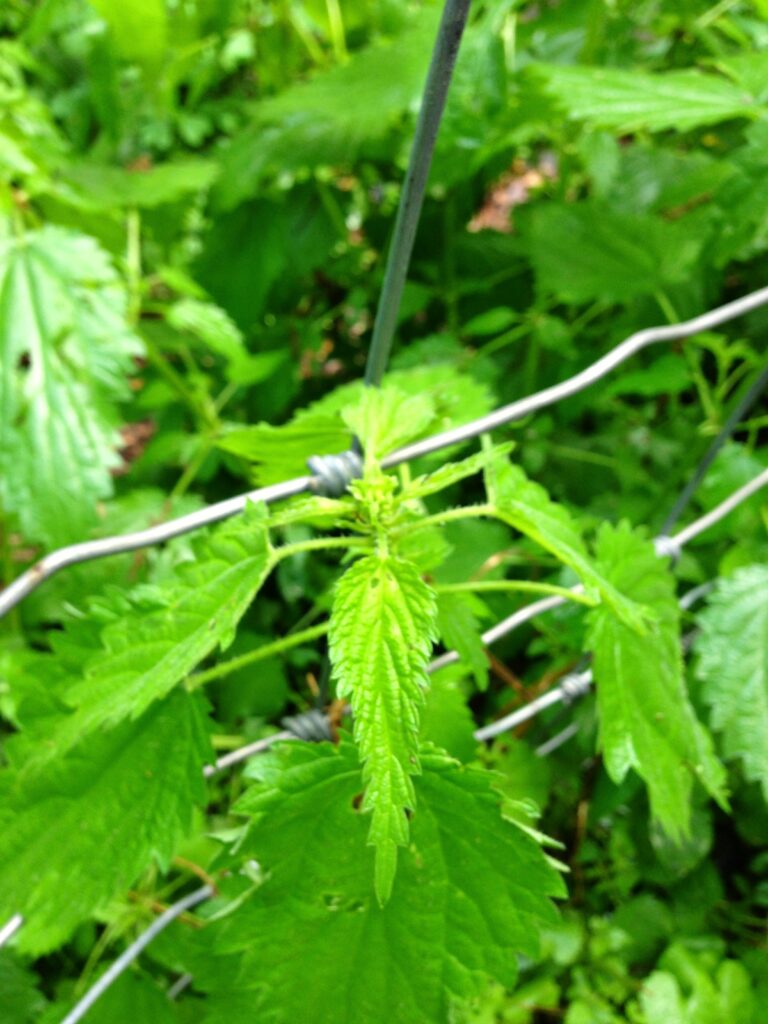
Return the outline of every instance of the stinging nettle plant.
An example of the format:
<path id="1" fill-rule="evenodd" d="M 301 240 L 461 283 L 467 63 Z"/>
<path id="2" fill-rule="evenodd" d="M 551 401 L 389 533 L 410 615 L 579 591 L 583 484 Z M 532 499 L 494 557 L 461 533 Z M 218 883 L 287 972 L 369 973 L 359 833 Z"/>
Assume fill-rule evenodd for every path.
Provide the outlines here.
<path id="1" fill-rule="evenodd" d="M 330 618 L 266 646 L 267 655 L 327 635 L 336 697 L 346 705 L 337 743 L 284 742 L 245 769 L 252 783 L 232 809 L 247 821 L 220 860 L 223 875 L 212 919 L 196 941 L 209 963 L 194 983 L 207 994 L 211 1020 L 223 1019 L 243 1002 L 281 1022 L 299 1019 L 310 1001 L 319 1020 L 374 1020 L 384 997 L 393 1021 L 433 1021 L 446 1012 L 449 999 L 477 994 L 488 976 L 511 987 L 518 953 L 535 954 L 538 932 L 555 918 L 551 899 L 565 894 L 557 862 L 551 859 L 529 806 L 509 803 L 493 771 L 455 759 L 440 743 L 447 717 L 471 743 L 471 720 L 449 697 L 453 683 L 426 673 L 434 644 L 453 645 L 456 637 L 481 689 L 485 684 L 480 624 L 484 592 L 558 594 L 587 609 L 585 649 L 593 654 L 602 749 L 609 774 L 618 782 L 633 768 L 646 781 L 653 815 L 678 840 L 689 828 L 692 788 L 698 781 L 725 807 L 723 772 L 685 694 L 673 577 L 649 541 L 626 525 L 601 527 L 593 558 L 573 517 L 509 459 L 511 446 L 487 443 L 476 453 L 419 474 L 383 472 L 379 459 L 389 451 L 433 431 L 462 397 L 463 379 L 436 373 L 437 390 L 430 394 L 429 370 L 402 371 L 380 391 L 352 386 L 334 421 L 361 439 L 365 471 L 343 498 L 299 497 L 269 513 L 256 506 L 197 541 L 194 555 L 163 582 L 94 602 L 88 618 L 51 637 L 52 653 L 33 655 L 15 681 L 24 730 L 7 744 L 14 770 L 5 776 L 0 854 L 0 913 L 25 912 L 19 947 L 37 954 L 53 948 L 144 870 L 153 858 L 167 865 L 197 806 L 207 801 L 202 769 L 212 758 L 202 686 L 227 674 L 228 661 L 195 673 L 196 666 L 218 646 L 227 647 L 245 611 L 275 567 L 297 555 L 341 556 L 340 576 L 330 589 Z M 450 524 L 473 518 L 496 520 L 554 557 L 581 588 L 523 578 L 442 582 Z M 482 473 L 484 500 L 468 506 L 445 506 L 446 489 Z M 316 535 L 284 544 L 276 539 L 302 523 Z M 306 428 L 324 413 L 321 406 L 296 420 Z"/>

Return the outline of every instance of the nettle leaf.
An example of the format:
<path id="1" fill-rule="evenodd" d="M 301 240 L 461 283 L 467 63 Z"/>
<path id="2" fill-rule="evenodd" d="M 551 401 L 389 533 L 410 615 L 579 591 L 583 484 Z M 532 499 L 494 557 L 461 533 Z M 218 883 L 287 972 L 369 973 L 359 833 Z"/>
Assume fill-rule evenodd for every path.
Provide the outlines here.
<path id="1" fill-rule="evenodd" d="M 329 635 L 330 652 L 339 697 L 349 699 L 354 715 L 354 732 L 363 765 L 363 776 L 366 786 L 362 810 L 373 812 L 368 841 L 376 847 L 375 874 L 376 893 L 382 904 L 390 897 L 397 864 L 397 848 L 408 842 L 408 823 L 406 812 L 416 806 L 411 776 L 419 772 L 418 748 L 419 714 L 427 684 L 426 668 L 436 633 L 436 604 L 434 595 L 412 564 L 396 556 L 375 554 L 358 560 L 342 577 L 335 590 Z"/>
<path id="2" fill-rule="evenodd" d="M 75 710 L 50 731 L 41 758 L 67 750 L 84 736 L 103 725 L 138 717 L 155 701 L 163 697 L 218 645 L 228 646 L 236 626 L 273 566 L 263 508 L 252 507 L 197 542 L 195 561 L 184 563 L 161 585 L 140 588 L 123 600 L 124 604 L 100 632 L 98 643 L 88 650 L 73 653 L 66 650 L 67 636 L 53 643 L 57 653 L 73 662 L 70 682 L 57 687 L 64 703 Z M 82 657 L 82 664 L 77 665 L 77 653 Z"/>
<path id="3" fill-rule="evenodd" d="M 540 929 L 557 918 L 549 898 L 563 894 L 562 882 L 534 839 L 501 815 L 501 797 L 493 789 L 493 774 L 460 766 L 440 753 L 422 754 L 423 773 L 415 781 L 418 800 L 409 847 L 401 852 L 400 865 L 390 901 L 382 908 L 370 890 L 371 852 L 366 845 L 366 820 L 356 809 L 360 774 L 352 746 L 285 744 L 248 770 L 260 780 L 241 799 L 236 809 L 255 816 L 241 850 L 262 864 L 268 879 L 224 926 L 216 941 L 216 952 L 243 950 L 240 974 L 251 997 L 248 1006 L 225 979 L 209 1000 L 211 1021 L 290 1023 L 305 1019 L 309 1005 L 316 1024 L 354 1024 L 381 1019 L 383 1006 L 390 1024 L 430 1024 L 446 1018 L 451 997 L 470 997 L 481 992 L 488 975 L 511 987 L 515 982 L 518 952 L 535 955 Z"/>
<path id="4" fill-rule="evenodd" d="M 711 710 L 711 726 L 722 735 L 725 757 L 741 759 L 746 777 L 761 784 L 764 795 L 768 801 L 768 566 L 754 565 L 737 570 L 731 578 L 721 581 L 708 600 L 709 607 L 697 617 L 701 632 L 696 642 L 697 674 L 702 683 L 701 695 Z"/>
<path id="5" fill-rule="evenodd" d="M 512 442 L 484 449 L 458 462 L 449 462 L 432 472 L 415 479 L 404 486 L 402 494 L 403 500 L 422 498 L 441 491 L 483 470 L 489 465 L 512 452 L 516 444 Z"/>
<path id="6" fill-rule="evenodd" d="M 538 65 L 535 73 L 544 76 L 546 91 L 555 97 L 573 119 L 586 121 L 594 126 L 622 133 L 644 129 L 652 131 L 672 129 L 679 132 L 740 117 L 752 118 L 759 112 L 754 101 L 742 86 L 715 75 L 692 69 L 653 73 L 587 66 Z"/>
<path id="7" fill-rule="evenodd" d="M 476 596 L 468 592 L 441 592 L 437 598 L 437 620 L 439 636 L 446 649 L 459 652 L 461 662 L 471 673 L 480 691 L 487 689 L 489 666 L 484 645 L 481 638 L 478 619 L 488 615 L 487 608 Z"/>
<path id="8" fill-rule="evenodd" d="M 342 418 L 354 435 L 360 440 L 367 459 L 377 459 L 423 434 L 435 417 L 435 407 L 428 395 L 409 395 L 389 384 L 385 384 L 380 388 L 365 388 L 356 403 L 343 410 Z"/>
<path id="9" fill-rule="evenodd" d="M 349 447 L 351 440 L 350 427 L 344 423 L 343 413 L 360 402 L 366 389 L 362 382 L 355 382 L 337 388 L 305 409 L 299 410 L 288 424 L 276 427 L 269 424 L 260 424 L 230 431 L 218 443 L 220 447 L 252 462 L 256 480 L 263 485 L 277 482 L 306 473 L 306 461 L 310 456 L 337 453 Z M 386 376 L 385 389 L 393 388 L 404 395 L 431 402 L 434 410 L 431 419 L 422 421 L 419 435 L 406 427 L 410 439 L 444 430 L 483 415 L 493 407 L 493 397 L 486 386 L 463 373 L 449 362 L 394 371 Z"/>
<path id="10" fill-rule="evenodd" d="M 702 246 L 702 240 L 688 223 L 666 221 L 652 214 L 621 211 L 599 201 L 588 200 L 577 203 L 549 203 L 532 210 L 524 231 L 538 288 L 544 294 L 553 294 L 568 304 L 595 301 L 624 302 L 637 296 L 650 295 L 662 288 L 684 281 L 691 273 Z"/>
<path id="11" fill-rule="evenodd" d="M 542 486 L 530 480 L 521 468 L 504 460 L 495 460 L 486 470 L 486 487 L 497 517 L 533 540 L 574 570 L 580 577 L 589 595 L 600 597 L 618 618 L 636 632 L 642 633 L 645 628 L 646 614 L 639 605 L 617 589 L 590 557 L 577 525 L 566 508 L 553 501 Z"/>
<path id="12" fill-rule="evenodd" d="M 48 225 L 37 232 L 0 240 L 0 498 L 6 511 L 16 516 L 26 537 L 53 545 L 81 538 L 97 522 L 97 501 L 112 495 L 111 469 L 118 465 L 117 402 L 130 396 L 127 378 L 134 368 L 134 358 L 142 352 L 140 341 L 126 328 L 126 294 L 106 254 L 91 237 Z"/>
<path id="13" fill-rule="evenodd" d="M 26 921 L 19 935 L 20 949 L 36 954 L 46 952 L 67 939 L 76 925 L 121 893 L 154 860 L 166 865 L 191 825 L 193 807 L 204 803 L 203 765 L 211 758 L 204 705 L 200 699 L 180 691 L 157 703 L 138 720 L 88 738 L 65 757 L 31 772 L 4 771 L 0 777 L 0 919 L 21 911 Z"/>
<path id="14" fill-rule="evenodd" d="M 647 784 L 653 814 L 671 837 L 680 839 L 690 831 L 692 785 L 696 777 L 722 806 L 726 806 L 724 770 L 713 754 L 710 737 L 696 718 L 685 690 L 680 633 L 680 610 L 675 594 L 674 579 L 650 543 L 624 523 L 615 528 L 605 523 L 598 535 L 598 566 L 608 579 L 625 594 L 649 607 L 656 616 L 642 637 L 618 619 L 603 605 L 589 611 L 587 645 L 593 652 L 601 741 L 606 769 L 617 784 L 633 767 Z"/>

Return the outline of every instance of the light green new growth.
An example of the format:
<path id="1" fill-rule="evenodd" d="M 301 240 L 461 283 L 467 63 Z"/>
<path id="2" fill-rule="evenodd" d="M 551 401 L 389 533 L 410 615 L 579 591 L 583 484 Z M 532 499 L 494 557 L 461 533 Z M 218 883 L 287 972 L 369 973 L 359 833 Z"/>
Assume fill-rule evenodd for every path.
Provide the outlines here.
<path id="1" fill-rule="evenodd" d="M 702 682 L 702 696 L 711 709 L 712 728 L 722 735 L 724 755 L 728 758 L 741 758 L 746 778 L 759 783 L 768 801 L 768 627 L 768 566 L 754 565 L 738 570 L 731 578 L 721 581 L 698 620 L 702 632 L 696 642 L 698 676 Z"/>
<path id="2" fill-rule="evenodd" d="M 335 592 L 329 637 L 338 696 L 350 700 L 354 717 L 354 734 L 358 744 L 366 787 L 362 807 L 373 814 L 368 840 L 376 847 L 375 886 L 379 901 L 384 904 L 391 894 L 397 862 L 397 847 L 405 845 L 408 838 L 407 810 L 414 810 L 415 800 L 411 776 L 419 772 L 418 753 L 419 712 L 427 683 L 426 669 L 432 645 L 436 637 L 436 601 L 430 588 L 422 581 L 415 567 L 397 556 L 381 552 L 358 560 L 341 578 Z"/>

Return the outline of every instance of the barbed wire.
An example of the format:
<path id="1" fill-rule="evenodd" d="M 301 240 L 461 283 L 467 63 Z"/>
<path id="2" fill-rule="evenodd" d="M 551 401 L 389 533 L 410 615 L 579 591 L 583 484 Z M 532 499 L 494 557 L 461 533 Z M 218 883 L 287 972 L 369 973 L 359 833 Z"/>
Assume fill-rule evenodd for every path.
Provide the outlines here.
<path id="1" fill-rule="evenodd" d="M 646 328 L 631 335 L 612 350 L 582 371 L 560 383 L 503 407 L 488 415 L 397 450 L 382 459 L 382 467 L 389 468 L 458 443 L 466 441 L 570 397 L 595 383 L 642 349 L 652 344 L 684 338 L 741 316 L 768 303 L 768 286 L 694 318 L 677 324 Z M 188 514 L 137 532 L 69 545 L 46 555 L 0 592 L 0 619 L 45 581 L 65 567 L 158 544 L 231 517 L 243 511 L 249 502 L 273 503 L 317 488 L 318 475 L 308 475 L 247 492 Z"/>
<path id="2" fill-rule="evenodd" d="M 474 738 L 483 742 L 515 728 L 557 703 L 570 702 L 589 692 L 593 682 L 591 668 L 566 676 L 558 686 L 500 719 L 475 731 Z M 740 504 L 768 485 L 768 468 L 727 497 L 724 501 L 673 536 L 656 538 L 655 545 L 660 554 L 668 555 L 680 552 L 684 546 L 724 518 Z M 151 940 L 159 932 L 189 905 L 181 901 L 170 908 L 117 959 L 97 984 L 104 983 L 97 993 L 95 985 L 86 996 L 96 993 L 87 1005 L 84 999 L 61 1024 L 75 1024 L 93 1003 Z M 484 644 L 489 645 L 547 611 L 564 604 L 566 598 L 553 596 L 526 605 L 483 633 L 481 637 Z M 276 741 L 300 739 L 301 729 L 294 726 L 230 752 L 203 769 L 204 777 L 208 778 L 271 747 Z M 535 749 L 538 756 L 546 756 L 576 734 L 577 727 L 572 723 Z M 0 948 L 9 941 L 24 924 L 23 914 L 17 913 L 0 930 Z M 681 607 L 687 608 L 713 588 L 714 583 L 709 581 L 694 588 L 680 599 Z M 430 673 L 459 661 L 460 657 L 456 651 L 450 651 L 433 660 L 427 668 Z M 213 892 L 209 885 L 186 898 L 200 902 Z M 581 584 L 570 588 L 575 592 L 583 590 Z M 115 968 L 126 957 L 120 971 Z"/>

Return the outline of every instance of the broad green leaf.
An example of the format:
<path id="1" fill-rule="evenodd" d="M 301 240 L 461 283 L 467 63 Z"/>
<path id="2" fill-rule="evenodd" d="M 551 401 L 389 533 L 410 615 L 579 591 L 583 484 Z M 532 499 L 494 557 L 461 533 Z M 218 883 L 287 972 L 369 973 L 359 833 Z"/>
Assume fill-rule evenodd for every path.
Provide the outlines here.
<path id="1" fill-rule="evenodd" d="M 74 191 L 76 200 L 83 208 L 114 211 L 115 207 L 150 209 L 178 201 L 209 188 L 219 173 L 219 165 L 211 160 L 188 158 L 164 163 L 145 169 L 129 169 L 87 162 L 77 162 L 66 168 L 60 177 L 61 183 Z"/>
<path id="2" fill-rule="evenodd" d="M 167 323 L 178 332 L 192 336 L 201 342 L 210 350 L 224 357 L 228 363 L 228 376 L 231 381 L 244 385 L 257 383 L 269 377 L 285 359 L 286 353 L 282 351 L 262 352 L 251 356 L 245 347 L 242 332 L 224 310 L 212 303 L 189 297 L 184 297 L 169 307 L 166 316 Z"/>
<path id="3" fill-rule="evenodd" d="M 167 865 L 178 842 L 190 828 L 193 808 L 204 801 L 203 766 L 210 758 L 203 703 L 180 691 L 149 709 L 142 718 L 89 738 L 61 759 L 25 774 L 6 769 L 0 783 L 0 919 L 19 911 L 26 922 L 19 934 L 19 948 L 37 954 L 54 948 L 68 937 L 75 926 L 120 893 L 154 860 Z"/>
<path id="4" fill-rule="evenodd" d="M 461 684 L 461 673 L 453 666 L 432 674 L 420 723 L 420 735 L 423 742 L 434 745 L 465 764 L 474 761 L 477 755 L 478 743 L 474 738 L 475 724 Z"/>
<path id="5" fill-rule="evenodd" d="M 179 1019 L 175 1011 L 175 1003 L 169 999 L 167 988 L 162 987 L 162 983 L 146 974 L 141 974 L 134 970 L 123 973 L 114 984 L 110 986 L 88 1012 L 88 1024 L 171 1024 L 178 1024 Z"/>
<path id="6" fill-rule="evenodd" d="M 741 117 L 753 118 L 758 111 L 753 99 L 740 86 L 715 75 L 691 69 L 654 73 L 614 68 L 597 68 L 590 66 L 542 66 L 535 70 L 544 77 L 546 90 L 558 100 L 571 118 L 586 121 L 597 127 L 625 133 L 644 129 L 654 131 L 671 129 L 678 132 Z"/>
<path id="7" fill-rule="evenodd" d="M 116 50 L 124 59 L 157 66 L 162 60 L 166 49 L 168 22 L 164 0 L 133 0 L 129 3 L 124 3 L 120 0 L 88 0 L 105 20 L 109 26 Z"/>
<path id="8" fill-rule="evenodd" d="M 231 641 L 235 628 L 272 567 L 263 509 L 251 507 L 198 542 L 194 561 L 182 564 L 173 576 L 159 586 L 139 588 L 114 610 L 110 620 L 101 630 L 97 645 L 86 651 L 68 651 L 65 645 L 68 636 L 54 642 L 57 653 L 70 661 L 70 681 L 61 685 L 59 691 L 65 704 L 74 710 L 53 729 L 40 756 L 47 756 L 68 749 L 83 736 L 106 724 L 114 724 L 125 718 L 136 718 L 185 678 L 197 664 L 220 644 L 224 649 Z"/>
<path id="9" fill-rule="evenodd" d="M 488 611 L 472 593 L 460 593 L 444 592 L 437 595 L 437 623 L 440 639 L 447 650 L 456 650 L 460 656 L 460 665 L 472 674 L 480 691 L 487 689 L 488 679 L 488 660 L 480 634 L 479 617 Z"/>
<path id="10" fill-rule="evenodd" d="M 542 293 L 551 293 L 564 302 L 577 303 L 599 300 L 620 303 L 640 295 L 652 295 L 660 289 L 684 281 L 692 271 L 703 241 L 683 222 L 672 223 L 650 214 L 620 211 L 600 201 L 587 200 L 577 203 L 552 203 L 540 206 L 531 212 L 525 233 L 538 288 Z"/>
<path id="11" fill-rule="evenodd" d="M 337 388 L 307 408 L 299 410 L 288 424 L 278 427 L 262 424 L 230 431 L 219 442 L 220 447 L 253 462 L 256 479 L 261 484 L 273 483 L 306 473 L 306 461 L 311 455 L 337 453 L 349 448 L 352 433 L 342 417 L 345 410 L 358 406 L 365 389 L 361 381 Z M 413 438 L 434 433 L 471 420 L 489 411 L 493 405 L 493 398 L 487 387 L 462 373 L 451 363 L 440 363 L 433 366 L 421 366 L 395 371 L 387 375 L 384 387 L 431 403 L 434 410 L 430 420 L 421 419 L 419 433 L 411 432 L 407 424 L 393 426 Z M 424 409 L 421 402 L 414 409 Z"/>
<path id="12" fill-rule="evenodd" d="M 561 881 L 532 838 L 500 815 L 500 800 L 490 774 L 460 766 L 440 754 L 423 754 L 423 773 L 416 781 L 418 806 L 390 900 L 383 909 L 370 891 L 371 853 L 365 842 L 366 821 L 355 809 L 360 780 L 353 749 L 287 744 L 249 769 L 260 780 L 242 797 L 237 809 L 255 816 L 241 852 L 258 860 L 268 879 L 223 927 L 216 950 L 242 950 L 243 958 L 239 973 L 251 999 L 239 1002 L 246 1014 L 228 1018 L 237 1022 L 266 1017 L 274 1024 L 292 1024 L 305 1019 L 308 1006 L 317 1024 L 360 1024 L 385 1018 L 391 1024 L 432 1024 L 446 1019 L 451 998 L 477 995 L 490 975 L 511 988 L 515 979 L 518 953 L 535 954 L 540 928 L 556 919 L 549 897 L 562 894 Z M 210 996 L 211 1021 L 225 1020 L 232 987 L 222 976 L 220 990 Z"/>
<path id="13" fill-rule="evenodd" d="M 436 607 L 434 595 L 412 564 L 396 557 L 376 554 L 359 559 L 341 578 L 335 592 L 329 634 L 330 652 L 339 697 L 350 700 L 366 789 L 362 808 L 372 813 L 369 841 L 376 849 L 376 893 L 382 905 L 390 897 L 397 864 L 397 848 L 408 842 L 408 821 L 406 812 L 415 808 L 415 798 L 411 776 L 419 772 L 418 748 L 419 714 L 427 684 L 426 668 L 432 644 L 436 638 Z"/>
<path id="14" fill-rule="evenodd" d="M 45 1010 L 46 1000 L 38 989 L 36 977 L 15 960 L 9 951 L 3 950 L 0 954 L 0 991 L 2 998 L 3 1024 L 36 1024 Z"/>
<path id="15" fill-rule="evenodd" d="M 593 596 L 599 596 L 622 622 L 637 632 L 644 632 L 646 616 L 643 609 L 629 597 L 621 593 L 590 558 L 576 523 L 565 507 L 553 501 L 542 486 L 530 480 L 521 468 L 504 460 L 497 460 L 486 468 L 486 487 L 497 517 L 533 540 L 574 570 L 580 577 L 588 593 Z"/>
<path id="16" fill-rule="evenodd" d="M 221 204 L 227 210 L 251 196 L 265 179 L 309 167 L 346 165 L 363 150 L 377 154 L 386 151 L 386 140 L 393 126 L 420 96 L 436 29 L 435 9 L 423 8 L 408 19 L 407 28 L 394 39 L 381 39 L 352 55 L 348 62 L 317 74 L 307 82 L 299 83 L 255 106 L 248 128 L 236 138 L 224 157 L 222 178 L 216 193 Z"/>
<path id="17" fill-rule="evenodd" d="M 6 512 L 14 514 L 27 538 L 51 545 L 82 539 L 97 520 L 97 501 L 112 494 L 110 470 L 119 464 L 116 402 L 129 396 L 127 378 L 134 368 L 134 358 L 141 353 L 140 343 L 128 330 L 125 319 L 126 295 L 108 258 L 93 239 L 61 228 L 45 227 L 39 231 L 0 240 L 0 500 Z"/>
<path id="18" fill-rule="evenodd" d="M 742 760 L 746 777 L 761 784 L 764 795 L 768 801 L 768 566 L 755 565 L 738 570 L 731 578 L 721 581 L 708 600 L 708 608 L 697 617 L 701 632 L 696 641 L 697 674 L 702 683 L 701 695 L 710 708 L 712 729 L 722 734 L 724 755 Z"/>
<path id="19" fill-rule="evenodd" d="M 588 612 L 587 646 L 592 650 L 600 726 L 600 740 L 607 772 L 616 783 L 633 767 L 648 785 L 652 813 L 671 837 L 681 839 L 690 831 L 690 799 L 694 778 L 698 778 L 714 798 L 725 805 L 724 772 L 713 753 L 710 737 L 696 719 L 685 688 L 680 637 L 680 614 L 672 575 L 649 541 L 634 533 L 626 523 L 618 527 L 603 526 L 598 536 L 598 567 L 620 592 L 650 608 L 655 617 L 641 637 L 602 605 Z"/>
<path id="20" fill-rule="evenodd" d="M 435 408 L 428 395 L 408 395 L 386 382 L 381 388 L 365 388 L 360 395 L 359 400 L 342 412 L 342 419 L 355 436 L 360 440 L 367 460 L 376 459 L 422 435 L 435 417 Z"/>

